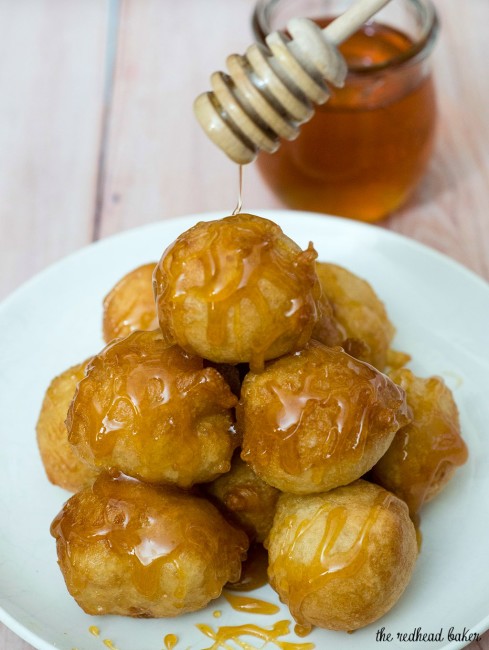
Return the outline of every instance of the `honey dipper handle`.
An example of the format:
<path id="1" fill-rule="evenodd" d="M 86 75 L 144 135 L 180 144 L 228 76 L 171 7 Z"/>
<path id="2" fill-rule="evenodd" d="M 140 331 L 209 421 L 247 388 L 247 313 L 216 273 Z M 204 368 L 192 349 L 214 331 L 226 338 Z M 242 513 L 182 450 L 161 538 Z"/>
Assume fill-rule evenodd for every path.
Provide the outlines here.
<path id="1" fill-rule="evenodd" d="M 341 43 L 355 32 L 377 12 L 390 2 L 390 0 L 359 0 L 356 3 L 322 30 L 329 41 L 337 45 Z"/>

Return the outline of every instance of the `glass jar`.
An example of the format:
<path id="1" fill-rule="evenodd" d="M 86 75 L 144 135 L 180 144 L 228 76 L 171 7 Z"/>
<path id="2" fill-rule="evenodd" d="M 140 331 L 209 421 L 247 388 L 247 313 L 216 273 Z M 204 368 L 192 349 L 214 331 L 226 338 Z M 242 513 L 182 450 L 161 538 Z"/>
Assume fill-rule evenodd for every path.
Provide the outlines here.
<path id="1" fill-rule="evenodd" d="M 327 103 L 318 107 L 311 121 L 301 126 L 300 136 L 294 141 L 282 141 L 279 150 L 273 154 L 260 153 L 257 164 L 265 180 L 278 196 L 291 208 L 324 212 L 370 222 L 379 220 L 396 210 L 408 199 L 425 171 L 433 148 L 436 118 L 436 103 L 429 56 L 432 50 L 438 30 L 437 14 L 430 0 L 393 0 L 382 11 L 339 48 L 348 62 L 348 74 L 344 89 L 331 88 L 331 96 Z M 296 16 L 310 17 L 323 27 L 352 4 L 352 0 L 258 0 L 253 17 L 253 26 L 257 41 L 264 43 L 266 35 L 272 31 L 284 29 L 289 19 Z"/>

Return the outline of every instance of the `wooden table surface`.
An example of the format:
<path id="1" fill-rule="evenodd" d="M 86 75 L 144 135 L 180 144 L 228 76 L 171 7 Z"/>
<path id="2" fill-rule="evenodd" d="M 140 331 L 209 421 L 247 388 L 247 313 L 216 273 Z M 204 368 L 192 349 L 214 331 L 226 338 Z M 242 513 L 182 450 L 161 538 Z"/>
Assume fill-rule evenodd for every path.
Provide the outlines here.
<path id="1" fill-rule="evenodd" d="M 237 194 L 237 170 L 201 133 L 191 113 L 194 96 L 207 88 L 210 72 L 223 67 L 226 54 L 243 51 L 251 41 L 250 18 L 254 0 L 32 0 L 0 0 L 0 299 L 52 262 L 95 240 L 132 227 L 180 215 L 215 210 L 233 210 Z M 435 0 L 443 25 L 434 60 L 441 117 L 436 152 L 424 181 L 409 205 L 382 225 L 442 251 L 489 280 L 489 79 L 488 0 Z M 281 207 L 252 165 L 245 169 L 245 210 Z M 0 624 L 0 650 L 30 650 L 30 646 Z M 489 632 L 479 641 L 468 648 L 489 650 Z"/>

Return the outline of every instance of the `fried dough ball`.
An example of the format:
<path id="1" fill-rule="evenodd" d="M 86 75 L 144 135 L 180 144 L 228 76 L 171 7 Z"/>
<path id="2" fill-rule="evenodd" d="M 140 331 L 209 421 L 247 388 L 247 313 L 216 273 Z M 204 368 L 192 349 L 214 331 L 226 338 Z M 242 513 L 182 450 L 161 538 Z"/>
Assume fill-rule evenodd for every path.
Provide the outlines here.
<path id="1" fill-rule="evenodd" d="M 69 592 L 86 613 L 95 615 L 114 614 L 138 617 L 163 617 L 174 616 L 203 608 L 211 599 L 218 598 L 226 581 L 238 581 L 248 545 L 246 534 L 227 523 L 214 506 L 205 500 L 170 487 L 152 486 L 118 474 L 102 474 L 94 484 L 70 498 L 51 525 L 51 533 L 56 540 L 58 561 Z"/>
<path id="2" fill-rule="evenodd" d="M 168 342 L 176 343 L 189 352 L 213 361 L 234 364 L 248 361 L 255 371 L 262 369 L 264 360 L 271 359 L 301 348 L 309 339 L 317 317 L 316 301 L 319 297 L 320 289 L 315 270 L 316 253 L 311 244 L 304 252 L 273 222 L 251 214 L 239 214 L 221 220 L 199 223 L 181 235 L 164 253 L 156 269 L 154 277 L 159 323 Z"/>
<path id="3" fill-rule="evenodd" d="M 232 409 L 237 401 L 224 379 L 214 368 L 203 368 L 203 359 L 184 352 L 177 346 L 165 345 L 159 331 L 147 332 L 134 332 L 124 339 L 118 339 L 93 358 L 87 368 L 86 376 L 79 384 L 68 414 L 67 424 L 70 442 L 84 460 L 93 466 L 103 468 L 113 467 L 131 476 L 153 483 L 173 483 L 186 488 L 195 483 L 208 481 L 229 470 L 232 454 L 239 441 L 235 433 Z"/>
<path id="4" fill-rule="evenodd" d="M 48 388 L 45 395 L 36 427 L 37 439 L 41 457 L 46 474 L 50 482 L 72 492 L 74 492 L 91 483 L 98 473 L 79 458 L 68 441 L 68 434 L 65 422 L 69 406 L 74 396 L 77 385 L 85 376 L 85 368 L 88 361 L 72 367 L 53 379 Z"/>
<path id="5" fill-rule="evenodd" d="M 335 630 L 352 631 L 369 624 L 384 615 L 398 600 L 411 578 L 417 555 L 416 533 L 405 503 L 380 487 L 359 479 L 350 485 L 323 494 L 303 496 L 285 494 L 280 496 L 273 525 L 268 541 L 270 583 L 290 609 L 292 616 L 305 629 L 314 626 Z"/>
<path id="6" fill-rule="evenodd" d="M 347 340 L 345 344 L 345 349 L 354 356 L 373 365 L 381 371 L 385 369 L 389 349 L 395 330 L 387 315 L 384 305 L 372 288 L 369 283 L 342 267 L 334 264 L 320 262 L 316 265 L 316 269 L 323 293 L 330 301 L 333 309 L 334 317 L 346 334 Z M 313 336 L 325 344 L 331 344 L 323 336 L 317 327 Z"/>
<path id="7" fill-rule="evenodd" d="M 122 338 L 137 330 L 153 330 L 158 328 L 158 324 L 152 280 L 153 272 L 156 266 L 156 262 L 138 267 L 124 276 L 113 288 L 105 298 L 103 304 L 103 333 L 105 342 L 109 343 L 116 338 Z"/>
<path id="8" fill-rule="evenodd" d="M 268 534 L 272 524 L 278 497 L 280 492 L 260 479 L 247 464 L 240 459 L 239 455 L 234 455 L 230 471 L 206 486 L 206 492 L 214 497 L 230 511 L 241 528 L 246 531 L 251 540 L 263 542 Z"/>
<path id="9" fill-rule="evenodd" d="M 398 432 L 386 453 L 373 468 L 371 476 L 373 480 L 391 491 L 406 502 L 412 516 L 416 515 L 424 503 L 436 496 L 451 479 L 457 467 L 466 462 L 468 454 L 467 448 L 461 436 L 458 412 L 452 393 L 441 378 L 435 377 L 424 379 L 417 377 L 409 369 L 401 369 L 390 373 L 390 377 L 406 391 L 408 404 L 412 409 L 413 421 Z"/>
<path id="10" fill-rule="evenodd" d="M 376 369 L 348 355 L 340 348 L 329 348 L 313 340 L 303 350 L 269 363 L 262 374 L 249 373 L 242 386 L 241 399 L 237 412 L 239 429 L 243 432 L 242 457 L 264 481 L 285 492 L 303 494 L 320 492 L 350 483 L 368 471 L 387 450 L 397 430 L 409 421 L 404 391 Z"/>

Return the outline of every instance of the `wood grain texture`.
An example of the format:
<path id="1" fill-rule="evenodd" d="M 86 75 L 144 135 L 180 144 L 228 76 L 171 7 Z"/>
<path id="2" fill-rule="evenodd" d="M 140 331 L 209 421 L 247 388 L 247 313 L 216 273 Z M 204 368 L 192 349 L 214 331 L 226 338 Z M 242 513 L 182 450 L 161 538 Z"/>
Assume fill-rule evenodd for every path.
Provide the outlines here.
<path id="1" fill-rule="evenodd" d="M 223 67 L 227 54 L 244 51 L 251 40 L 249 22 L 254 0 L 185 0 L 173 3 L 157 0 L 0 0 L 0 297 L 51 262 L 92 240 L 124 229 L 183 214 L 235 208 L 238 188 L 238 171 L 204 136 L 192 114 L 193 97 L 209 87 L 209 74 Z M 489 104 L 489 76 L 487 72 L 489 8 L 488 0 L 472 0 L 461 5 L 460 0 L 435 0 L 442 20 L 442 30 L 434 57 L 440 112 L 438 144 L 430 169 L 411 203 L 382 225 L 437 248 L 489 280 L 489 121 L 486 116 Z M 282 206 L 265 185 L 254 166 L 248 166 L 244 173 L 245 211 Z M 0 624 L 0 650 L 31 650 L 29 646 Z M 489 650 L 489 632 L 480 642 L 469 645 L 470 650 Z M 110 63 L 115 54 L 113 80 Z"/>
<path id="2" fill-rule="evenodd" d="M 1 252 L 0 297 L 50 263 L 90 241 L 99 152 L 100 128 L 103 100 L 104 66 L 106 47 L 107 1 L 66 2 L 62 0 L 25 0 L 21 2 L 1 1 L 0 8 L 0 241 Z"/>
<path id="3" fill-rule="evenodd" d="M 487 116 L 489 101 L 489 77 L 486 64 L 489 48 L 480 25 L 489 25 L 489 3 L 484 0 L 474 0 L 461 11 L 457 0 L 437 0 L 436 5 L 440 15 L 442 28 L 434 56 L 435 75 L 440 113 L 436 151 L 428 172 L 412 201 L 401 211 L 386 221 L 386 227 L 416 239 L 449 255 L 489 280 L 489 123 Z"/>
<path id="4" fill-rule="evenodd" d="M 156 0 L 124 0 L 122 4 L 114 89 L 106 156 L 107 166 L 100 235 L 105 236 L 127 228 L 183 214 L 234 208 L 238 190 L 238 169 L 215 147 L 210 145 L 193 116 L 192 105 L 197 94 L 208 88 L 210 75 L 214 70 L 223 68 L 228 53 L 243 51 L 251 41 L 250 17 L 253 5 L 253 0 L 206 0 L 205 9 L 199 0 L 188 0 L 170 5 Z M 255 169 L 245 169 L 245 206 L 279 206 L 278 202 L 260 180 Z"/>

